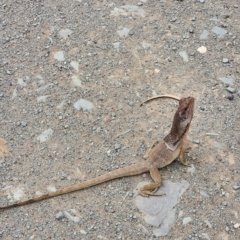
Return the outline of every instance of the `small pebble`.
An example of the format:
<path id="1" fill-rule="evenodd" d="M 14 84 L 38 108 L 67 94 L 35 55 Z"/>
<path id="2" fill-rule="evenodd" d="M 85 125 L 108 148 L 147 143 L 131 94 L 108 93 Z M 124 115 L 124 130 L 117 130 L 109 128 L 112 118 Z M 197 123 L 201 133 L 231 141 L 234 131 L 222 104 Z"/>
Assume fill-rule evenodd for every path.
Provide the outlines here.
<path id="1" fill-rule="evenodd" d="M 236 223 L 235 225 L 234 223 L 234 228 L 236 229 L 240 227 L 240 223 Z"/>
<path id="2" fill-rule="evenodd" d="M 204 46 L 202 46 L 198 48 L 197 51 L 202 54 L 206 53 L 207 52 L 207 48 Z"/>
<path id="3" fill-rule="evenodd" d="M 192 141 L 196 144 L 200 144 L 200 140 L 197 139 L 197 140 Z"/>
<path id="4" fill-rule="evenodd" d="M 59 220 L 63 218 L 64 218 L 64 216 L 63 212 L 59 211 L 61 212 L 58 212 L 55 216 L 56 219 Z"/>
<path id="5" fill-rule="evenodd" d="M 131 101 L 130 103 L 129 101 L 129 105 L 132 106 L 135 104 Z"/>
<path id="6" fill-rule="evenodd" d="M 234 185 L 233 188 L 235 190 L 239 190 L 240 188 L 240 186 L 236 185 Z"/>
<path id="7" fill-rule="evenodd" d="M 182 223 L 184 224 L 182 225 L 185 225 L 193 220 L 192 219 L 191 217 L 186 217 L 184 218 Z"/>
<path id="8" fill-rule="evenodd" d="M 224 206 L 227 206 L 228 204 L 225 200 L 223 203 Z"/>
<path id="9" fill-rule="evenodd" d="M 222 62 L 225 63 L 229 63 L 229 59 L 227 58 L 223 58 Z"/>
<path id="10" fill-rule="evenodd" d="M 227 87 L 226 90 L 231 93 L 235 93 L 237 91 L 235 89 L 231 87 Z"/>
<path id="11" fill-rule="evenodd" d="M 234 97 L 231 93 L 230 95 L 226 96 L 227 99 L 231 101 L 232 99 L 233 101 Z"/>
<path id="12" fill-rule="evenodd" d="M 128 196 L 131 197 L 133 197 L 134 194 L 131 192 L 129 192 Z"/>
<path id="13" fill-rule="evenodd" d="M 200 3 L 204 3 L 206 1 L 204 0 L 199 0 Z"/>
<path id="14" fill-rule="evenodd" d="M 119 150 L 121 148 L 120 144 L 115 144 L 115 150 Z"/>
<path id="15" fill-rule="evenodd" d="M 228 228 L 227 226 L 225 230 L 227 231 L 225 232 L 227 232 L 231 231 L 230 230 L 229 226 Z"/>
<path id="16" fill-rule="evenodd" d="M 22 127 L 26 127 L 27 126 L 27 122 L 26 121 L 22 121 L 21 123 Z"/>

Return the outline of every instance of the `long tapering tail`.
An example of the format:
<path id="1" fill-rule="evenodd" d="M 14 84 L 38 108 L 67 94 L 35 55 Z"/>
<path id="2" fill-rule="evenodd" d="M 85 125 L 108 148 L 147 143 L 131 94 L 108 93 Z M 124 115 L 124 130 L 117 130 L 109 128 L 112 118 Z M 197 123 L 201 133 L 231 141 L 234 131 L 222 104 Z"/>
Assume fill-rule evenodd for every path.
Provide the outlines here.
<path id="1" fill-rule="evenodd" d="M 7 206 L 1 207 L 0 208 L 1 209 L 7 209 L 24 205 L 28 204 L 33 203 L 47 199 L 69 193 L 86 188 L 111 180 L 122 177 L 138 175 L 147 171 L 148 171 L 148 169 L 146 165 L 146 162 L 142 162 L 142 163 L 118 169 L 107 173 L 95 178 L 76 184 L 72 186 L 61 189 L 51 193 L 46 194 L 24 201 L 12 204 Z"/>

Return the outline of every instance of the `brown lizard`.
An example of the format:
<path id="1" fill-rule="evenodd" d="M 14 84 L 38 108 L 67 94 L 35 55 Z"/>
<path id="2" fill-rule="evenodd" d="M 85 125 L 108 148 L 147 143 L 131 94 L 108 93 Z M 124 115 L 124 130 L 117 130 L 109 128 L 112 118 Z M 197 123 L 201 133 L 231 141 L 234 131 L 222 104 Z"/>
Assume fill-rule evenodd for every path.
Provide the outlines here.
<path id="1" fill-rule="evenodd" d="M 187 140 L 187 134 L 193 116 L 194 108 L 194 98 L 190 97 L 180 99 L 178 108 L 175 114 L 170 132 L 163 140 L 162 142 L 156 142 L 153 147 L 149 149 L 148 154 L 146 161 L 142 161 L 141 163 L 129 166 L 112 171 L 95 178 L 76 184 L 72 186 L 61 189 L 54 192 L 50 193 L 24 201 L 16 203 L 6 206 L 0 207 L 0 209 L 6 209 L 36 202 L 47 199 L 93 186 L 110 180 L 122 177 L 138 175 L 145 172 L 149 171 L 151 176 L 154 181 L 143 186 L 140 190 L 140 194 L 145 195 L 158 195 L 154 193 L 157 188 L 161 186 L 162 181 L 161 176 L 158 170 L 160 168 L 162 168 L 171 163 L 179 156 L 181 161 L 184 165 L 188 165 L 185 158 L 185 153 L 189 148 Z"/>

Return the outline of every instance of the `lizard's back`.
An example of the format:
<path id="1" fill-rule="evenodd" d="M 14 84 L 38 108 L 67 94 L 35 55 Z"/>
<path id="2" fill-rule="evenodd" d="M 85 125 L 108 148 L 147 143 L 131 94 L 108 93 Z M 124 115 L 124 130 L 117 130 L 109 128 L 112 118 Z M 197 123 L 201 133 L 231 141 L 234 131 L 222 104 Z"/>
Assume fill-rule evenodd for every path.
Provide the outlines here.
<path id="1" fill-rule="evenodd" d="M 159 143 L 155 146 L 151 150 L 147 159 L 148 165 L 149 163 L 149 168 L 153 167 L 162 168 L 168 165 L 172 162 L 179 156 L 180 150 L 180 146 L 177 147 L 174 151 L 167 147 L 166 143 L 164 141 Z"/>

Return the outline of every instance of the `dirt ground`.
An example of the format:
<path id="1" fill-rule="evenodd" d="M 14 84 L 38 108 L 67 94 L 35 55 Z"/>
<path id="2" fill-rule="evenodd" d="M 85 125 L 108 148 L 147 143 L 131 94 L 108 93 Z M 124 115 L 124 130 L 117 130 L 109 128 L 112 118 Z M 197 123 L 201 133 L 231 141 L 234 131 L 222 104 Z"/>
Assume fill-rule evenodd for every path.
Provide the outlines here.
<path id="1" fill-rule="evenodd" d="M 194 116 L 188 137 L 194 143 L 190 154 L 193 159 L 202 162 L 194 164 L 191 171 L 177 161 L 160 171 L 164 178 L 177 182 L 183 179 L 189 182 L 189 186 L 176 206 L 177 218 L 169 233 L 160 239 L 198 239 L 235 240 L 240 239 L 240 72 L 240 4 L 238 0 L 159 0 L 120 1 L 92 0 L 37 0 L 33 1 L 11 0 L 1 0 L 0 7 L 0 174 L 0 207 L 5 205 L 68 186 L 118 168 L 138 163 L 152 143 L 163 138 L 170 130 L 172 119 L 178 103 L 170 99 L 159 99 L 140 107 L 141 102 L 157 94 L 171 94 L 181 97 L 192 96 L 196 99 Z M 118 179 L 80 191 L 22 207 L 0 211 L 0 238 L 5 240 L 20 239 L 157 239 L 152 233 L 154 227 L 146 223 L 137 207 L 132 192 L 140 181 L 152 181 L 147 173 L 138 176 Z M 191 217 L 191 222 L 183 224 L 183 217 Z"/>

